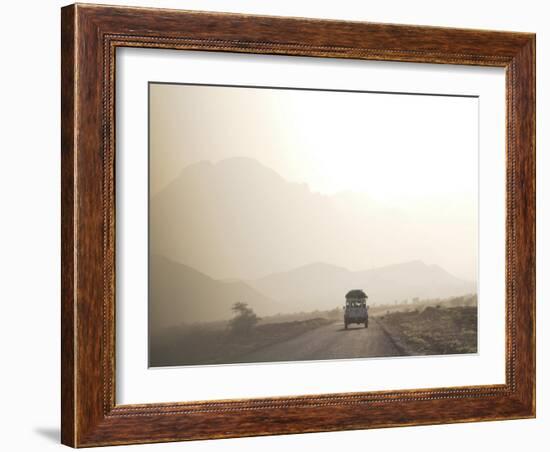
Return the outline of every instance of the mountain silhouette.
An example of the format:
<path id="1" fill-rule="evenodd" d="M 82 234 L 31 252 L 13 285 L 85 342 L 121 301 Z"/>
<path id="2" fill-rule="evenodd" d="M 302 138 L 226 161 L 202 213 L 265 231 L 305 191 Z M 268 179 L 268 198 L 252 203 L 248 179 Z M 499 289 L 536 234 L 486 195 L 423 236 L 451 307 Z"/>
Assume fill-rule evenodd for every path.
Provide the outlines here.
<path id="1" fill-rule="evenodd" d="M 305 184 L 290 182 L 254 159 L 237 157 L 215 163 L 201 162 L 185 167 L 176 179 L 150 199 L 150 251 L 184 264 L 218 280 L 255 280 L 265 275 L 284 272 L 311 262 L 327 262 L 343 268 L 361 269 L 420 259 L 426 262 L 437 262 L 447 268 L 466 255 L 463 250 L 475 244 L 475 221 L 464 216 L 450 198 L 423 206 L 424 211 L 392 208 L 374 201 L 363 194 L 347 192 L 329 195 L 314 192 Z M 470 266 L 476 266 L 473 257 Z"/>
<path id="2" fill-rule="evenodd" d="M 277 300 L 277 307 L 292 312 L 320 309 L 331 309 L 344 304 L 345 293 L 352 289 L 363 289 L 369 297 L 369 304 L 383 304 L 415 298 L 443 298 L 476 292 L 475 284 L 458 279 L 436 265 L 427 265 L 419 260 L 405 263 L 362 271 L 354 272 L 335 266 L 319 263 L 304 266 L 291 271 L 274 274 L 252 281 L 246 281 L 249 285 L 273 300 Z"/>
<path id="3" fill-rule="evenodd" d="M 263 275 L 300 265 L 312 255 L 325 234 L 319 224 L 325 217 L 323 203 L 328 202 L 319 195 L 311 193 L 306 185 L 288 183 L 276 173 L 251 159 L 243 158 L 233 158 L 214 164 L 203 162 L 190 166 L 183 170 L 180 176 L 152 199 L 150 213 L 151 249 L 154 253 L 166 256 L 190 266 L 217 279 Z"/>
<path id="4" fill-rule="evenodd" d="M 263 313 L 271 309 L 276 309 L 276 305 L 269 299 L 241 281 L 227 282 L 217 281 L 189 267 L 153 254 L 150 258 L 150 290 L 149 317 L 151 330 L 153 334 L 160 329 L 181 324 L 208 321 L 227 320 L 232 316 L 231 307 L 235 302 L 245 302 L 257 312 Z"/>

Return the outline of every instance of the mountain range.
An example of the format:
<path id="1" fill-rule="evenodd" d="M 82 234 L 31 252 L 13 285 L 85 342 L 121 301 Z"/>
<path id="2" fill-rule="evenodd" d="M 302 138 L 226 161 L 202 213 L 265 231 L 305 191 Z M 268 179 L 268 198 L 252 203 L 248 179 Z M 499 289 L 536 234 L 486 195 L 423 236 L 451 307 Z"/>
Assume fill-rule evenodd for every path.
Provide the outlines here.
<path id="1" fill-rule="evenodd" d="M 307 312 L 316 309 L 331 309 L 344 303 L 344 296 L 350 289 L 363 289 L 369 297 L 369 304 L 385 304 L 417 297 L 422 299 L 431 298 L 442 298 L 476 292 L 476 288 L 474 283 L 458 279 L 437 265 L 427 265 L 420 261 L 410 262 L 362 271 L 353 272 L 343 268 L 321 263 L 310 264 L 290 271 L 271 275 L 246 283 L 259 292 L 276 301 L 281 309 Z"/>
<path id="2" fill-rule="evenodd" d="M 313 264 L 254 280 L 244 281 L 218 281 L 187 266 L 153 254 L 150 263 L 150 322 L 154 329 L 185 323 L 224 320 L 231 318 L 231 306 L 237 302 L 246 302 L 261 316 L 283 313 L 305 312 L 338 308 L 343 305 L 347 291 L 357 288 L 364 289 L 368 295 L 370 304 L 379 304 L 413 298 L 442 298 L 475 292 L 475 285 L 454 277 L 438 266 L 425 264 L 419 261 L 411 262 L 358 272 L 352 272 L 346 269 L 321 263 Z"/>
<path id="3" fill-rule="evenodd" d="M 330 195 L 314 192 L 305 184 L 290 182 L 254 159 L 239 157 L 213 163 L 204 161 L 185 167 L 177 178 L 150 199 L 150 251 L 191 267 L 215 279 L 251 280 L 318 262 L 330 263 L 340 267 L 359 270 L 421 259 L 425 262 L 436 262 L 446 269 L 461 268 L 471 269 L 468 274 L 475 274 L 475 244 L 476 230 L 475 211 L 448 197 L 439 201 L 434 198 L 419 206 L 402 202 L 399 209 L 371 199 L 363 193 L 344 192 Z"/>

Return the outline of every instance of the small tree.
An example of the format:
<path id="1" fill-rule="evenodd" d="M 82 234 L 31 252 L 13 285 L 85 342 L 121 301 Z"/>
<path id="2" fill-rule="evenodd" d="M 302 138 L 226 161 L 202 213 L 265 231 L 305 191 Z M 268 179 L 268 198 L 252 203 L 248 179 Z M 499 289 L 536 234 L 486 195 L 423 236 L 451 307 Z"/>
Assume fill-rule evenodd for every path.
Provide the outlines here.
<path id="1" fill-rule="evenodd" d="M 231 308 L 234 314 L 233 318 L 230 322 L 230 327 L 233 333 L 238 334 L 245 334 L 250 332 L 258 322 L 260 319 L 254 312 L 252 308 L 249 307 L 247 303 L 237 302 Z"/>

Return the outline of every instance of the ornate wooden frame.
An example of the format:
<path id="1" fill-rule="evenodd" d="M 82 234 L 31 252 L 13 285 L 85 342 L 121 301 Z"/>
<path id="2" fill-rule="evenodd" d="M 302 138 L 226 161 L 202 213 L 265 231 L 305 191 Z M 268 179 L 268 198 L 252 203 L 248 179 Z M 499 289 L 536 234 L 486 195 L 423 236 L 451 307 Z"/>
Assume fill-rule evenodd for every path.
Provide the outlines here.
<path id="1" fill-rule="evenodd" d="M 62 443 L 75 447 L 355 429 L 535 417 L 535 34 L 321 20 L 87 5 L 76 4 L 62 8 L 62 379 Z M 505 67 L 506 73 L 507 136 L 506 231 L 506 383 L 501 385 L 234 400 L 120 406 L 115 403 L 114 317 L 115 261 L 114 87 L 115 49 L 123 46 L 308 56 Z"/>

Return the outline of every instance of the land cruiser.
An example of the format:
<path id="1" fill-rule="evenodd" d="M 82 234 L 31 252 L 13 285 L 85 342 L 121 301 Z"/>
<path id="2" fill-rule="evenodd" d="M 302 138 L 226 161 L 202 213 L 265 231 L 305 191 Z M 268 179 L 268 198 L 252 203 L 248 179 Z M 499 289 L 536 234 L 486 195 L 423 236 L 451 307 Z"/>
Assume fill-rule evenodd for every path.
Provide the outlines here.
<path id="1" fill-rule="evenodd" d="M 344 307 L 344 325 L 346 330 L 349 324 L 364 324 L 364 328 L 368 328 L 368 307 L 366 304 L 367 296 L 363 290 L 350 290 L 346 295 L 346 304 Z"/>

